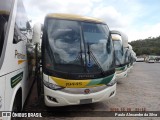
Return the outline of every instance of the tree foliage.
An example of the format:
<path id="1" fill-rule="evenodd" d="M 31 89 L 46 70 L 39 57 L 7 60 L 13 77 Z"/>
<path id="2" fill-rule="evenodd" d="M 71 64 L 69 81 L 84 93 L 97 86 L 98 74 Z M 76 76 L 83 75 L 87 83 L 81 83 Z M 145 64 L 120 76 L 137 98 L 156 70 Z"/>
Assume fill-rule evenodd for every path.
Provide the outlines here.
<path id="1" fill-rule="evenodd" d="M 155 37 L 154 39 L 154 37 L 150 37 L 146 39 L 142 39 L 130 42 L 129 44 L 131 44 L 133 48 L 134 51 L 136 52 L 137 56 L 146 54 L 147 55 L 160 55 L 160 35 L 159 37 Z"/>

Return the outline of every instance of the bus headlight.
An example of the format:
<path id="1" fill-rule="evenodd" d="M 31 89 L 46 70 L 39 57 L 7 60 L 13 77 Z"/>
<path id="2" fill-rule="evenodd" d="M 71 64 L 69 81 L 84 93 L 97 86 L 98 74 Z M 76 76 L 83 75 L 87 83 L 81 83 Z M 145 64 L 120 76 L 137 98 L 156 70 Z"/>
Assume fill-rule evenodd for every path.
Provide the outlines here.
<path id="1" fill-rule="evenodd" d="M 111 81 L 106 85 L 108 86 L 112 86 L 117 82 L 115 78 L 115 76 L 114 76 Z"/>
<path id="2" fill-rule="evenodd" d="M 48 82 L 44 80 L 43 81 L 44 85 L 49 88 L 53 90 L 59 90 L 64 88 L 62 87 L 61 87 L 52 83 Z"/>

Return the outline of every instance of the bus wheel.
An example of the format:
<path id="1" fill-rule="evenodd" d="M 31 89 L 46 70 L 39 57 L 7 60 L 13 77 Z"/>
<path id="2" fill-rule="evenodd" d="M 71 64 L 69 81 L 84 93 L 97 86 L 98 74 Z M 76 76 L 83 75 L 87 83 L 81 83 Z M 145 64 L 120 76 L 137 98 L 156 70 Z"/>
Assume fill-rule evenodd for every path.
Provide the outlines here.
<path id="1" fill-rule="evenodd" d="M 21 97 L 22 99 L 21 94 L 22 93 L 18 92 L 15 98 L 12 109 L 12 112 L 20 112 L 22 108 L 22 106 L 21 103 L 22 105 Z"/>
<path id="2" fill-rule="evenodd" d="M 21 97 L 22 99 L 21 94 L 21 92 L 18 92 L 14 100 L 13 107 L 12 108 L 12 112 L 16 112 L 17 113 L 21 111 L 22 107 L 21 103 L 22 105 Z M 11 114 L 11 120 L 17 120 L 17 118 L 12 116 Z"/>

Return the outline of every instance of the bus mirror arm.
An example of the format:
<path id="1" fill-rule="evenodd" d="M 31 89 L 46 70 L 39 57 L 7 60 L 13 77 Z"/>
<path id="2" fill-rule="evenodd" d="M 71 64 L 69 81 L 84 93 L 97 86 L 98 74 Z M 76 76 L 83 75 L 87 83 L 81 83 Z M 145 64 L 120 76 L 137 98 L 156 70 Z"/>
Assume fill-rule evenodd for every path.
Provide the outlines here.
<path id="1" fill-rule="evenodd" d="M 21 36 L 18 35 L 18 39 L 17 42 L 23 41 L 21 37 Z"/>
<path id="2" fill-rule="evenodd" d="M 18 35 L 16 38 L 14 35 L 13 42 L 14 44 L 19 43 L 17 42 L 23 41 L 21 37 Z"/>

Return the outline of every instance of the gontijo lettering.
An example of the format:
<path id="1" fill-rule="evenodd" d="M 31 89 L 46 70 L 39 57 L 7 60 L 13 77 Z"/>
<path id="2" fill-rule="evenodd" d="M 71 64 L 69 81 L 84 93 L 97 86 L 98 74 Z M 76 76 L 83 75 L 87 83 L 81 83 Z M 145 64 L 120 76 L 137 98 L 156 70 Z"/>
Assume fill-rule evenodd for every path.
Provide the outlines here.
<path id="1" fill-rule="evenodd" d="M 18 52 L 18 50 L 15 50 L 15 58 L 20 59 L 25 59 L 26 55 Z"/>
<path id="2" fill-rule="evenodd" d="M 66 83 L 66 86 L 77 86 L 82 85 L 82 82 L 74 82 L 70 83 Z"/>

